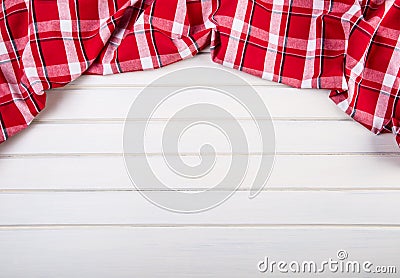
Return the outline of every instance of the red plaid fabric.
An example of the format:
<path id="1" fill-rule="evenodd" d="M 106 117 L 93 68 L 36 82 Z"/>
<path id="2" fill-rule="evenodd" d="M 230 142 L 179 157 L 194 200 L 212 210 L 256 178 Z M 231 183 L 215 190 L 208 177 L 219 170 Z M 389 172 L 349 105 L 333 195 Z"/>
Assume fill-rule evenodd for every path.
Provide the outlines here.
<path id="1" fill-rule="evenodd" d="M 400 0 L 189 0 L 21 0 L 5 0 L 1 2 L 0 27 L 0 143 L 26 127 L 45 106 L 45 90 L 65 85 L 83 74 L 108 74 L 157 68 L 193 56 L 210 44 L 212 61 L 267 79 L 302 88 L 324 88 L 332 90 L 330 97 L 341 109 L 375 133 L 393 131 L 400 145 L 400 108 L 398 104 L 400 83 Z"/>

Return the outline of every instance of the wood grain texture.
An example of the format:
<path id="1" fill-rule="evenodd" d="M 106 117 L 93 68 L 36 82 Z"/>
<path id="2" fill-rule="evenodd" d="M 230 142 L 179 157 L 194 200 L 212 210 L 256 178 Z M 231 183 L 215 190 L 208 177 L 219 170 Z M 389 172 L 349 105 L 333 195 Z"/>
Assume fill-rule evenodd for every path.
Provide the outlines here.
<path id="1" fill-rule="evenodd" d="M 75 120 L 124 120 L 131 105 L 144 88 L 140 87 L 136 88 L 102 88 L 80 89 L 74 90 L 70 89 L 54 90 L 48 93 L 47 107 L 39 116 L 38 121 Z M 267 107 L 273 119 L 311 119 L 318 120 L 322 119 L 337 120 L 352 120 L 348 116 L 339 109 L 328 97 L 328 92 L 324 90 L 303 90 L 285 87 L 256 87 L 257 91 Z M 170 111 L 161 111 L 159 119 L 168 119 L 170 114 L 174 108 L 184 107 L 185 102 L 205 102 L 204 95 L 199 94 L 195 95 L 182 95 L 175 100 L 175 107 L 171 107 Z M 230 103 L 224 103 L 224 108 L 233 113 L 237 118 L 249 118 L 248 114 L 238 109 Z M 160 87 L 158 92 L 150 94 L 143 93 L 143 97 L 149 99 L 161 94 L 164 88 Z M 243 91 L 244 97 L 247 92 L 244 87 Z M 229 93 L 229 87 L 225 88 Z"/>
<path id="2" fill-rule="evenodd" d="M 0 225 L 47 225 L 122 224 L 145 225 L 256 225 L 283 224 L 359 224 L 400 225 L 399 204 L 400 192 L 388 190 L 380 191 L 372 191 L 364 190 L 347 192 L 333 191 L 308 191 L 302 192 L 290 191 L 263 192 L 254 199 L 249 199 L 249 192 L 236 192 L 223 204 L 213 209 L 197 214 L 188 214 L 172 213 L 149 203 L 139 192 L 47 192 L 25 193 L 0 193 L 0 210 L 2 214 L 0 220 Z M 159 191 L 154 193 L 166 198 L 172 198 L 172 193 L 168 191 Z"/>
<path id="3" fill-rule="evenodd" d="M 341 121 L 274 121 L 276 144 L 276 152 L 282 153 L 399 153 L 399 149 L 396 144 L 393 137 L 388 134 L 376 136 L 355 122 Z M 104 153 L 122 153 L 123 131 L 124 124 L 112 122 L 86 123 L 76 122 L 78 123 L 62 123 L 34 124 L 28 129 L 1 146 L 1 155 L 48 153 L 81 153 L 85 154 Z M 211 134 L 207 126 L 198 126 L 198 128 L 191 131 L 186 140 L 182 139 L 180 143 L 180 153 L 197 154 L 200 146 L 205 142 L 213 139 L 215 151 L 219 153 L 230 152 L 229 145 L 222 140 L 217 139 L 222 136 L 215 130 Z M 166 122 L 149 122 L 146 144 L 147 153 L 161 153 L 161 143 L 159 139 L 162 134 Z M 252 121 L 240 121 L 240 125 L 245 129 L 249 149 L 249 153 L 259 153 L 263 150 L 260 148 L 258 132 Z M 185 125 L 185 121 L 176 121 L 176 125 Z M 143 153 L 139 150 L 135 154 Z M 138 124 L 132 121 L 132 125 Z M 227 122 L 220 125 L 230 124 Z"/>
<path id="4" fill-rule="evenodd" d="M 400 229 L 352 228 L 228 228 L 148 228 L 130 227 L 102 228 L 95 228 L 32 229 L 16 230 L 0 230 L 0 248 L 8 252 L 0 252 L 0 265 L 3 277 L 25 278 L 27 272 L 31 278 L 54 277 L 66 278 L 73 277 L 153 277 L 185 277 L 287 277 L 295 274 L 261 273 L 257 271 L 257 263 L 268 255 L 270 260 L 290 262 L 296 260 L 300 262 L 314 260 L 318 263 L 329 258 L 336 259 L 337 250 L 345 250 L 349 255 L 349 259 L 362 262 L 367 260 L 376 265 L 391 265 L 399 267 Z M 343 274 L 325 272 L 322 277 L 343 277 Z M 370 274 L 357 275 L 353 273 L 344 277 L 375 277 Z M 296 273 L 296 277 L 314 277 L 315 274 L 300 274 Z"/>
<path id="5" fill-rule="evenodd" d="M 399 156 L 367 155 L 300 155 L 278 155 L 275 160 L 275 164 L 267 185 L 266 190 L 345 190 L 366 189 L 375 190 L 394 189 L 399 190 L 400 171 L 397 171 L 400 165 Z M 135 190 L 126 170 L 122 155 L 94 155 L 67 156 L 51 155 L 8 158 L 0 159 L 1 190 L 21 191 L 42 190 L 56 191 L 91 190 Z M 185 183 L 184 188 L 206 188 L 216 182 L 216 178 L 210 180 L 209 184 L 200 184 L 190 187 Z M 163 163 L 163 158 L 159 156 L 153 156 L 149 158 L 157 165 Z M 199 156 L 185 156 L 184 159 L 190 163 L 199 160 Z M 251 188 L 246 179 L 241 188 L 245 190 Z M 249 177 L 254 177 L 255 168 L 249 168 Z M 23 178 L 19 178 L 21 168 L 24 172 Z M 376 173 L 377 165 L 380 165 L 379 174 Z M 159 168 L 162 173 L 166 172 L 165 168 Z M 255 159 L 255 156 L 250 156 L 250 160 Z M 223 155 L 216 158 L 224 159 Z"/>

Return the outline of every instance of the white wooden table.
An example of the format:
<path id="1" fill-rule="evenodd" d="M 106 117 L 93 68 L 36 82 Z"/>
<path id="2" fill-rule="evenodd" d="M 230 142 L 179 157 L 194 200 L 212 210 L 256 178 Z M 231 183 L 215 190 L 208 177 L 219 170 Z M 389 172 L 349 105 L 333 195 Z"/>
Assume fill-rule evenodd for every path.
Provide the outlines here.
<path id="1" fill-rule="evenodd" d="M 321 260 L 336 256 L 337 249 L 347 250 L 350 259 L 369 260 L 375 264 L 400 266 L 400 154 L 392 135 L 375 136 L 343 113 L 329 100 L 327 91 L 306 90 L 302 91 L 266 81 L 234 71 L 255 86 L 267 105 L 274 120 L 277 148 L 276 163 L 266 189 L 255 199 L 247 199 L 249 184 L 245 184 L 232 198 L 217 208 L 198 214 L 178 214 L 159 209 L 147 201 L 134 189 L 125 170 L 122 153 L 122 137 L 124 118 L 134 98 L 143 87 L 156 78 L 176 69 L 202 65 L 221 67 L 212 63 L 208 53 L 203 53 L 192 59 L 157 70 L 108 76 L 85 76 L 64 88 L 48 92 L 48 106 L 30 128 L 0 146 L 0 277 L 245 277 L 268 276 L 257 271 L 257 263 L 266 256 L 278 260 Z M 186 155 L 191 158 L 189 146 Z"/>

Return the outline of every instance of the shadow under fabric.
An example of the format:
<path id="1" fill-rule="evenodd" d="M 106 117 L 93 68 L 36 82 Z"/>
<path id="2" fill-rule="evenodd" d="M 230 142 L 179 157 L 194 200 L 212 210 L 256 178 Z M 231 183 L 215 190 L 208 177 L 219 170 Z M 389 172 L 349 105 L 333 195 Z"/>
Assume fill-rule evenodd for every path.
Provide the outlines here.
<path id="1" fill-rule="evenodd" d="M 193 56 L 206 47 L 211 45 L 211 57 L 214 62 L 273 81 L 301 88 L 317 88 L 332 89 L 330 97 L 343 111 L 375 133 L 393 132 L 400 145 L 400 109 L 398 103 L 400 83 L 400 0 L 343 0 L 339 1 L 269 0 L 112 0 L 105 1 L 89 0 L 6 0 L 1 2 L 0 15 L 0 143 L 24 129 L 45 106 L 46 98 L 45 90 L 63 86 L 84 74 L 110 74 L 158 68 Z"/>

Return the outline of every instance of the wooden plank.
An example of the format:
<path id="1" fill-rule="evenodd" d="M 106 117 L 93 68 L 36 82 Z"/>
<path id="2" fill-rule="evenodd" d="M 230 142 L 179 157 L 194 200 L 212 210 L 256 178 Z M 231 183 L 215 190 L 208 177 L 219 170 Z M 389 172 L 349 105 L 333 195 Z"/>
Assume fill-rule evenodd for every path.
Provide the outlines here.
<path id="1" fill-rule="evenodd" d="M 170 72 L 185 68 L 202 67 L 208 67 L 224 69 L 241 77 L 254 86 L 284 86 L 284 85 L 274 82 L 269 81 L 244 73 L 223 66 L 212 62 L 210 54 L 206 53 L 201 53 L 192 58 L 172 64 L 162 68 L 154 70 L 138 71 L 104 76 L 94 75 L 84 75 L 67 85 L 66 87 L 71 88 L 103 87 L 126 87 L 145 86 L 154 80 Z M 196 75 L 188 78 L 185 80 L 171 80 L 165 83 L 166 86 L 179 84 L 180 85 L 192 85 L 196 83 Z M 215 79 L 210 81 L 210 85 L 215 84 L 233 85 L 234 80 L 230 80 L 228 84 L 223 80 Z"/>
<path id="2" fill-rule="evenodd" d="M 131 105 L 143 88 L 97 88 L 99 89 L 61 90 L 53 90 L 48 93 L 47 107 L 38 118 L 39 121 L 72 120 L 105 120 L 109 119 L 114 120 L 121 120 L 125 119 Z M 342 120 L 350 118 L 330 101 L 326 91 L 308 90 L 301 90 L 292 88 L 280 87 L 256 87 L 257 91 L 269 110 L 272 118 L 281 119 L 338 119 Z M 166 111 L 160 109 L 159 118 L 164 119 L 168 119 L 173 111 L 177 111 L 188 105 L 188 103 L 198 103 L 206 101 L 203 94 L 187 94 L 181 95 L 174 100 L 174 105 L 169 107 Z M 238 118 L 249 118 L 249 115 L 230 102 L 225 102 L 222 107 Z M 144 98 L 152 99 L 157 92 L 153 94 L 145 94 Z M 165 88 L 159 87 L 160 95 Z"/>
<path id="3" fill-rule="evenodd" d="M 249 199 L 249 192 L 236 192 L 223 204 L 213 209 L 198 214 L 185 214 L 173 213 L 160 208 L 149 202 L 138 192 L 65 192 L 51 193 L 47 192 L 25 193 L 0 193 L 0 225 L 69 225 L 102 224 L 157 225 L 242 225 L 301 224 L 358 225 L 400 225 L 400 216 L 398 212 L 400 208 L 400 191 L 367 191 L 361 190 L 348 192 L 334 191 L 289 191 L 279 192 L 269 191 L 263 192 L 253 199 Z M 170 191 L 153 192 L 163 198 L 173 198 Z"/>
<path id="4" fill-rule="evenodd" d="M 348 251 L 351 259 L 369 260 L 379 265 L 398 265 L 400 253 L 399 178 L 399 151 L 391 135 L 377 137 L 351 120 L 329 101 L 326 91 L 298 90 L 222 67 L 211 62 L 209 54 L 205 53 L 193 58 L 158 70 L 107 76 L 84 76 L 62 89 L 50 91 L 46 110 L 31 127 L 0 147 L 0 269 L 3 277 L 53 277 L 172 277 L 245 277 L 259 275 L 255 264 L 265 256 L 278 260 L 320 260 L 334 257 L 340 248 Z M 243 187 L 221 206 L 200 214 L 188 215 L 172 213 L 162 210 L 146 201 L 132 186 L 126 172 L 122 157 L 122 122 L 131 104 L 142 88 L 155 79 L 174 70 L 196 66 L 209 66 L 226 69 L 243 77 L 255 86 L 274 118 L 278 154 L 268 188 L 253 200 L 248 198 L 251 181 L 245 180 Z M 210 134 L 200 129 L 180 146 L 185 160 L 191 164 L 199 160 L 197 147 L 210 137 L 199 135 Z M 153 163 L 160 165 L 163 161 L 157 141 L 158 135 L 169 114 L 162 114 L 150 125 L 155 128 L 147 142 Z M 259 151 L 247 116 L 234 108 L 244 126 L 248 128 L 252 153 Z M 218 139 L 214 146 L 221 155 L 216 158 L 227 165 L 226 146 Z M 192 85 L 197 81 L 194 76 L 186 80 L 172 80 L 163 86 Z M 207 188 L 208 183 L 186 184 L 184 189 Z M 210 81 L 210 85 L 216 84 L 233 85 L 217 79 Z M 250 178 L 256 169 L 249 167 Z M 258 156 L 251 154 L 250 161 L 256 160 Z M 158 192 L 168 198 L 170 193 Z M 201 95 L 190 100 L 200 101 Z M 163 174 L 164 168 L 156 167 Z"/>
<path id="5" fill-rule="evenodd" d="M 400 171 L 398 171 L 400 161 L 398 156 L 362 155 L 278 155 L 275 160 L 275 164 L 267 185 L 266 190 L 285 190 L 290 189 L 307 190 L 372 189 L 376 190 L 383 189 L 399 189 Z M 28 157 L 6 158 L 0 159 L 0 173 L 1 179 L 0 190 L 135 190 L 126 171 L 122 156 L 108 156 L 95 155 L 91 156 L 70 156 Z M 182 184 L 175 182 L 176 187 L 181 186 L 186 189 L 195 188 L 204 188 L 217 184 L 218 180 L 214 177 L 210 179 L 208 183 L 197 183 L 191 186 L 187 183 Z M 257 166 L 251 161 L 255 158 L 251 155 L 248 176 L 240 189 L 249 190 L 251 183 L 249 177 L 254 177 Z M 162 156 L 149 157 L 155 165 L 164 163 Z M 185 161 L 189 164 L 199 160 L 199 156 L 184 156 Z M 224 157 L 218 156 L 217 163 L 231 163 L 223 161 Z M 162 172 L 166 171 L 164 167 L 159 167 L 157 171 Z M 169 179 L 167 184 L 172 184 L 173 179 Z M 166 176 L 163 172 L 161 176 Z"/>
<path id="6" fill-rule="evenodd" d="M 256 265 L 267 256 L 270 260 L 290 262 L 296 260 L 300 262 L 313 260 L 318 264 L 330 258 L 337 261 L 337 252 L 341 249 L 348 253 L 350 261 L 370 261 L 375 266 L 396 266 L 399 272 L 400 229 L 349 228 L 172 228 L 85 228 L 4 230 L 0 231 L 0 265 L 3 277 L 25 278 L 28 272 L 30 277 L 57 277 L 61 278 L 78 277 L 180 277 L 251 277 L 262 276 L 287 277 L 288 273 L 280 275 L 276 272 L 259 273 Z M 344 274 L 326 272 L 321 275 L 325 277 L 348 276 Z M 365 273 L 361 274 L 352 274 L 348 277 L 372 277 Z M 295 277 L 308 277 L 316 275 L 296 273 Z"/>
<path id="7" fill-rule="evenodd" d="M 387 152 L 400 153 L 399 149 L 395 143 L 393 136 L 388 134 L 376 136 L 360 125 L 354 122 L 342 121 L 274 121 L 276 140 L 276 149 L 278 153 L 364 153 Z M 90 124 L 86 123 L 62 124 L 35 124 L 11 140 L 0 145 L 0 155 L 27 154 L 60 153 L 122 153 L 123 123 L 100 123 Z M 196 154 L 204 143 L 210 143 L 215 149 L 217 153 L 230 153 L 230 147 L 227 141 L 222 140 L 218 130 L 200 124 L 185 134 L 180 143 L 180 152 Z M 149 123 L 147 136 L 145 141 L 147 153 L 160 153 L 162 133 L 166 122 L 155 121 Z M 256 126 L 250 121 L 239 121 L 247 137 L 250 153 L 256 153 L 261 151 L 260 140 Z M 188 125 L 183 121 L 177 121 L 176 125 Z M 136 153 L 143 153 L 139 149 Z M 133 125 L 138 124 L 132 121 Z"/>

